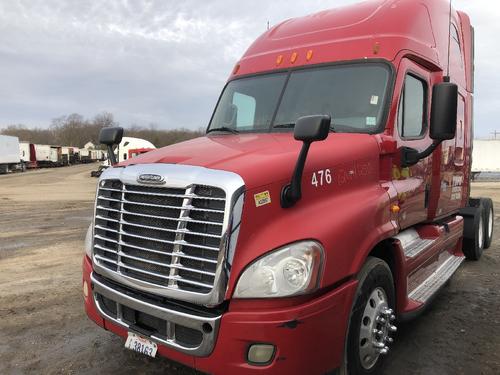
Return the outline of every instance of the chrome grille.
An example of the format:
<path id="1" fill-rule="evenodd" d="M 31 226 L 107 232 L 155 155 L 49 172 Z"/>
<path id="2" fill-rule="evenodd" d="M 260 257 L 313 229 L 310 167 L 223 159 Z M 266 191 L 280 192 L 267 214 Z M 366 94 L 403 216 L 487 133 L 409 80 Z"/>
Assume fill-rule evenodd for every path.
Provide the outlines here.
<path id="1" fill-rule="evenodd" d="M 94 231 L 94 262 L 114 273 L 158 287 L 169 288 L 200 293 L 210 293 L 214 287 L 218 262 L 223 236 L 224 215 L 226 206 L 226 195 L 223 189 L 217 187 L 200 185 L 192 185 L 186 188 L 155 187 L 127 184 L 117 179 L 103 179 L 100 183 L 97 195 Z"/>

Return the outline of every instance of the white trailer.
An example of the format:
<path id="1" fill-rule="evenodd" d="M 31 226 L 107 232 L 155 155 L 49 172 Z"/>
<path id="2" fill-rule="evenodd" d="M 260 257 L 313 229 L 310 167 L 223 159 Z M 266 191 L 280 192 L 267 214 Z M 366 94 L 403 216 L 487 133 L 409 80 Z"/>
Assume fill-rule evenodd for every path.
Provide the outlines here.
<path id="1" fill-rule="evenodd" d="M 92 162 L 90 153 L 91 154 L 89 149 L 82 148 L 81 150 L 80 148 L 80 162 L 83 163 L 88 163 Z"/>
<path id="2" fill-rule="evenodd" d="M 19 145 L 19 153 L 21 161 L 21 162 L 25 163 L 29 163 L 31 160 L 31 151 L 30 144 L 25 142 L 20 142 Z"/>
<path id="3" fill-rule="evenodd" d="M 51 146 L 49 145 L 45 145 L 35 144 L 35 151 L 37 164 L 41 167 L 46 166 L 50 166 L 51 164 Z"/>
<path id="4" fill-rule="evenodd" d="M 16 137 L 0 135 L 0 173 L 6 173 L 10 171 L 21 169 L 22 164 L 21 161 L 19 147 L 19 139 Z"/>
<path id="5" fill-rule="evenodd" d="M 474 140 L 473 148 L 472 163 L 472 172 L 478 173 L 483 172 L 493 172 L 500 173 L 500 140 Z"/>
<path id="6" fill-rule="evenodd" d="M 101 150 L 90 150 L 90 155 L 91 160 L 95 161 L 99 161 L 103 160 L 103 151 Z"/>

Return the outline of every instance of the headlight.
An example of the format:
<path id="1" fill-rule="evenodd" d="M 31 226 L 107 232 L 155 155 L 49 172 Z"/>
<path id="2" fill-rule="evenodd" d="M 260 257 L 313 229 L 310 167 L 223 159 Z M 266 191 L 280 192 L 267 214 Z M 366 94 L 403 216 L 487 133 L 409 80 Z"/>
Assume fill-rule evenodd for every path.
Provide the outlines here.
<path id="1" fill-rule="evenodd" d="M 85 249 L 85 251 L 88 257 L 91 258 L 91 256 L 93 241 L 92 225 L 91 223 L 86 234 L 84 247 Z"/>
<path id="2" fill-rule="evenodd" d="M 322 246 L 318 243 L 313 241 L 301 241 L 278 249 L 266 255 L 250 264 L 242 274 L 238 282 L 234 295 L 235 298 L 270 298 L 291 296 L 308 293 L 317 289 L 320 281 L 324 251 Z"/>

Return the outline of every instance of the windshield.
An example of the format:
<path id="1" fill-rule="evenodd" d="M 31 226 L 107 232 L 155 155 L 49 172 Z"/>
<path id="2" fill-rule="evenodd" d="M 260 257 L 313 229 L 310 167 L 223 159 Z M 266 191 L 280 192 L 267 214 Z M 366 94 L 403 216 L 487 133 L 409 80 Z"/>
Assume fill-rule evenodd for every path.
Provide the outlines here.
<path id="1" fill-rule="evenodd" d="M 292 129 L 298 118 L 310 115 L 330 115 L 332 119 L 332 130 L 340 132 L 374 133 L 380 130 L 383 118 L 390 73 L 388 65 L 376 63 L 366 63 L 364 64 L 342 65 L 308 69 L 293 70 L 289 72 L 269 74 L 234 80 L 228 83 L 220 99 L 207 132 L 218 130 L 230 132 L 267 132 L 280 129 Z"/>

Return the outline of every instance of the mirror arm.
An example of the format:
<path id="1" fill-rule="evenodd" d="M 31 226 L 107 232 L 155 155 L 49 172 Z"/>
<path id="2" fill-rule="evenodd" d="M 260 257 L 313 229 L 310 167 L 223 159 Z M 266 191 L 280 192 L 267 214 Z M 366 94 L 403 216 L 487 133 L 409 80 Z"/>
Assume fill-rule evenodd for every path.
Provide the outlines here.
<path id="1" fill-rule="evenodd" d="M 108 153 L 108 158 L 110 162 L 111 166 L 117 164 L 116 158 L 114 153 L 113 150 L 113 146 L 111 145 L 107 145 Z"/>
<path id="2" fill-rule="evenodd" d="M 402 152 L 401 159 L 401 164 L 402 168 L 410 167 L 416 164 L 421 160 L 431 155 L 434 151 L 443 141 L 434 141 L 428 148 L 421 152 L 415 149 L 407 147 L 403 147 L 401 151 Z"/>
<path id="3" fill-rule="evenodd" d="M 281 193 L 281 204 L 282 208 L 289 208 L 293 206 L 296 202 L 300 200 L 302 195 L 301 192 L 302 177 L 308 153 L 311 143 L 304 141 L 296 164 L 292 178 L 291 183 L 284 186 Z"/>

